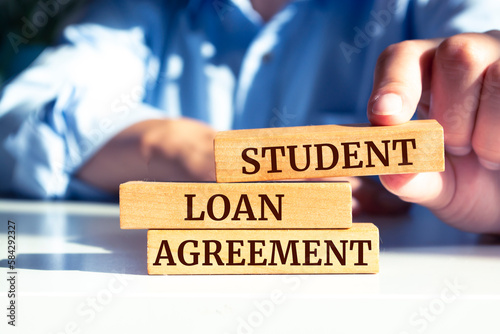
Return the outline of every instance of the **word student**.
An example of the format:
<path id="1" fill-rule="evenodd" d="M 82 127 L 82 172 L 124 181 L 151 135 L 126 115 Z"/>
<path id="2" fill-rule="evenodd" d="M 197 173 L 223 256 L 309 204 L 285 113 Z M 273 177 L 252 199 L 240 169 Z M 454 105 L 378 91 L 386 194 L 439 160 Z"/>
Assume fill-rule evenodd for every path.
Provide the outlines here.
<path id="1" fill-rule="evenodd" d="M 343 153 L 342 166 L 343 169 L 354 168 L 371 168 L 376 167 L 373 157 L 375 155 L 383 166 L 389 166 L 390 161 L 396 163 L 400 166 L 406 166 L 414 164 L 408 159 L 408 151 L 416 148 L 416 139 L 402 139 L 398 140 L 382 140 L 379 144 L 373 141 L 355 142 L 341 142 L 340 146 Z M 303 172 L 313 167 L 316 170 L 329 170 L 335 168 L 339 161 L 339 148 L 332 144 L 326 143 L 312 145 L 308 144 L 302 145 L 302 150 L 298 149 L 298 145 L 284 146 L 262 147 L 260 152 L 261 157 L 270 159 L 271 163 L 271 167 L 266 173 L 278 173 L 282 172 L 278 165 L 278 155 L 288 158 L 291 169 L 297 172 Z M 260 171 L 261 166 L 257 160 L 252 157 L 259 155 L 259 149 L 251 147 L 243 150 L 242 155 L 243 160 L 253 166 L 253 169 L 243 165 L 242 172 L 245 174 L 254 174 Z M 366 151 L 367 161 L 361 161 L 358 152 L 361 148 Z M 300 167 L 297 162 L 297 155 L 305 156 L 305 163 Z M 314 145 L 313 151 L 316 157 L 316 165 L 311 167 L 311 150 Z M 395 151 L 398 155 L 398 162 L 393 158 L 390 159 L 390 153 Z M 325 161 L 324 156 L 325 149 L 330 157 L 329 161 Z"/>
<path id="2" fill-rule="evenodd" d="M 444 138 L 443 129 L 439 123 L 434 120 L 422 120 L 409 122 L 398 126 L 375 126 L 359 124 L 347 125 L 328 125 L 267 129 L 234 130 L 217 133 L 214 141 L 217 182 L 243 182 L 330 177 L 416 173 L 444 170 Z"/>

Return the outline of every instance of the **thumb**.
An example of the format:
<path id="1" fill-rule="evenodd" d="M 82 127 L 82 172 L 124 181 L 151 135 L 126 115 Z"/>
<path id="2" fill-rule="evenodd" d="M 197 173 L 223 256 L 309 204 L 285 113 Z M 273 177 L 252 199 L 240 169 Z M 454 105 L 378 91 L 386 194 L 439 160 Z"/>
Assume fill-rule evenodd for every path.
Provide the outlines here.
<path id="1" fill-rule="evenodd" d="M 381 175 L 380 179 L 385 188 L 405 201 L 422 205 L 427 207 L 432 210 L 440 210 L 446 207 L 451 201 L 455 192 L 454 172 L 453 168 L 447 160 L 446 167 L 444 172 L 434 172 L 414 174 Z"/>
<path id="2" fill-rule="evenodd" d="M 374 125 L 394 125 L 404 123 L 412 118 L 419 103 L 423 90 L 428 90 L 430 86 L 430 72 L 435 49 L 439 44 L 439 40 L 413 40 L 394 44 L 385 49 L 379 57 L 375 68 L 373 88 L 369 101 L 367 109 L 367 115 L 370 122 Z"/>

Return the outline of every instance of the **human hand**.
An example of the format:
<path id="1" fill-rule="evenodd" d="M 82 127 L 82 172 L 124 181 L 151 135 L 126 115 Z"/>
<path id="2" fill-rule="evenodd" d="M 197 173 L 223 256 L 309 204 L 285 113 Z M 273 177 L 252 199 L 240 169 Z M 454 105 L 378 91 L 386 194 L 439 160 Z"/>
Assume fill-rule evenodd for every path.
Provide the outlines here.
<path id="1" fill-rule="evenodd" d="M 461 34 L 445 39 L 407 41 L 390 46 L 380 55 L 375 71 L 374 86 L 368 105 L 368 118 L 373 125 L 394 125 L 409 121 L 418 107 L 419 117 L 436 119 L 444 128 L 446 155 L 446 170 L 441 173 L 406 174 L 381 176 L 381 181 L 387 189 L 406 201 L 421 204 L 431 209 L 439 218 L 453 226 L 467 231 L 500 233 L 500 31 L 491 31 L 484 34 Z"/>
<path id="2" fill-rule="evenodd" d="M 198 182 L 211 181 L 215 181 L 215 167 L 214 146 L 213 141 L 215 137 L 216 131 L 203 122 L 188 118 L 178 118 L 180 119 L 164 120 L 155 126 L 150 127 L 147 133 L 143 137 L 141 146 L 148 163 L 148 174 L 158 180 L 179 181 L 193 181 Z"/>
<path id="3" fill-rule="evenodd" d="M 131 126 L 115 136 L 88 161 L 78 172 L 77 176 L 84 181 L 110 193 L 117 193 L 119 184 L 131 180 L 180 181 L 215 181 L 215 166 L 213 146 L 213 140 L 215 136 L 215 130 L 202 122 L 187 118 L 177 119 L 159 119 L 143 121 Z"/>

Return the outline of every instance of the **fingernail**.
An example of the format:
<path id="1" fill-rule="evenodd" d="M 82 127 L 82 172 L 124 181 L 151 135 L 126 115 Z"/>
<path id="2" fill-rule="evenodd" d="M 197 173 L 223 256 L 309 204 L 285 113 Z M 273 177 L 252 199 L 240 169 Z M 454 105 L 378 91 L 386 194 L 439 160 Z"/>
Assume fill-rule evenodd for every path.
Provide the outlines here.
<path id="1" fill-rule="evenodd" d="M 498 163 L 492 162 L 488 160 L 486 160 L 482 158 L 478 158 L 478 159 L 482 166 L 490 170 L 500 170 L 500 164 Z"/>
<path id="2" fill-rule="evenodd" d="M 372 109 L 372 113 L 378 115 L 395 115 L 402 112 L 403 104 L 402 98 L 398 95 L 393 93 L 389 93 L 380 96 L 373 105 Z"/>
<path id="3" fill-rule="evenodd" d="M 471 147 L 469 146 L 464 146 L 466 147 L 460 146 L 454 146 L 446 145 L 446 150 L 447 152 L 457 156 L 464 156 L 470 153 L 471 151 Z"/>

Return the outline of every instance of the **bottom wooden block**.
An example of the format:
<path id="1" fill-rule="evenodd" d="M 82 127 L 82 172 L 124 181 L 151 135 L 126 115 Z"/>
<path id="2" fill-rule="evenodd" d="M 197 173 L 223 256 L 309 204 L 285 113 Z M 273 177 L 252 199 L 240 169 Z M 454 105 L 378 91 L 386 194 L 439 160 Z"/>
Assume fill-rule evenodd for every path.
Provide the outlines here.
<path id="1" fill-rule="evenodd" d="M 319 274 L 342 273 L 377 273 L 379 269 L 379 236 L 377 227 L 370 223 L 354 223 L 350 229 L 312 229 L 288 230 L 148 230 L 148 251 L 147 258 L 149 274 L 184 274 L 188 275 L 207 274 Z"/>

